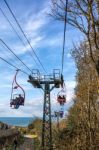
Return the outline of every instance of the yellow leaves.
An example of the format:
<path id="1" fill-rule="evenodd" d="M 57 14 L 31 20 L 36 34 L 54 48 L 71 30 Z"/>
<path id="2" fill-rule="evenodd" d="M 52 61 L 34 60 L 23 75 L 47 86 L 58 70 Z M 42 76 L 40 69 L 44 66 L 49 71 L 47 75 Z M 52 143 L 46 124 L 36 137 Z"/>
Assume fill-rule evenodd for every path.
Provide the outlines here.
<path id="1" fill-rule="evenodd" d="M 33 139 L 38 137 L 38 135 L 32 134 L 34 135 L 28 134 L 26 135 L 24 135 L 24 137 L 29 138 L 33 138 Z"/>

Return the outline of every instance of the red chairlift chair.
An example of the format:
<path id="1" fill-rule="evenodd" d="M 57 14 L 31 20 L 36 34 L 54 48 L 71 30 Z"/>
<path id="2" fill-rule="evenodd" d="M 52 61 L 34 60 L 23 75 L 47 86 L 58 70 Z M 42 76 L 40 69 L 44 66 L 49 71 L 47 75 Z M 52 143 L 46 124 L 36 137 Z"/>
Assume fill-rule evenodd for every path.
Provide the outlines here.
<path id="1" fill-rule="evenodd" d="M 11 98 L 10 103 L 10 107 L 14 107 L 12 108 L 17 109 L 20 107 L 18 106 L 24 106 L 25 96 L 25 92 L 23 88 L 18 84 L 16 78 L 19 71 L 20 70 L 16 70 L 16 73 L 13 80 L 12 85 Z M 22 91 L 20 95 L 20 93 L 18 94 L 14 94 L 14 91 L 20 89 Z"/>
<path id="2" fill-rule="evenodd" d="M 62 88 L 60 92 L 58 93 L 57 97 L 57 101 L 60 105 L 64 105 L 66 102 L 66 92 L 65 88 Z"/>

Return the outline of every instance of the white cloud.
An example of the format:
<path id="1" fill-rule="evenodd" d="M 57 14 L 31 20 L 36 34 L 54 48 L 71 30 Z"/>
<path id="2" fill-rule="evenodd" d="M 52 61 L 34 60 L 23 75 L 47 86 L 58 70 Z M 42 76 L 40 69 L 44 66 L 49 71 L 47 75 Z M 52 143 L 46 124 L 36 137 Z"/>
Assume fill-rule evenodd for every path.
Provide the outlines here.
<path id="1" fill-rule="evenodd" d="M 46 21 L 44 17 L 42 20 L 41 16 L 39 19 L 38 17 L 34 20 L 35 19 L 30 19 L 27 24 L 25 28 L 25 31 L 28 33 L 35 32 L 42 28 L 42 25 L 43 27 L 46 23 Z"/>
<path id="2" fill-rule="evenodd" d="M 24 108 L 23 106 L 20 106 L 20 108 L 16 110 L 17 109 L 14 109 L 10 108 L 9 103 L 1 103 L 0 106 L 0 116 L 3 117 L 3 116 L 8 117 L 10 116 L 11 117 L 13 113 L 13 117 L 17 117 L 15 116 L 19 117 L 23 117 L 36 116 L 42 117 L 42 108 L 43 110 L 42 100 L 38 98 L 39 99 L 35 98 L 35 102 L 34 100 L 32 101 L 28 101 L 28 99 L 25 103 L 25 104 Z M 8 109 L 5 109 L 6 108 Z"/>
<path id="3" fill-rule="evenodd" d="M 76 81 L 67 81 L 65 82 L 67 90 L 70 89 L 74 89 L 76 85 Z"/>
<path id="4" fill-rule="evenodd" d="M 67 53 L 66 57 L 67 55 L 67 58 L 71 58 L 72 57 L 70 53 Z"/>
<path id="5" fill-rule="evenodd" d="M 39 47 L 36 45 L 39 45 L 39 41 L 40 43 L 44 38 L 44 36 L 39 36 L 39 35 L 31 39 L 30 43 L 33 48 L 34 49 L 35 47 Z M 31 49 L 29 44 L 27 44 L 26 47 L 22 48 L 21 47 L 21 51 L 19 51 L 19 54 L 21 54 L 29 50 L 31 51 Z M 17 47 L 16 49 L 20 49 L 20 47 L 19 48 Z M 34 51 L 35 51 L 36 50 L 34 50 Z M 31 53 L 32 53 L 33 52 L 31 52 Z"/>
<path id="6" fill-rule="evenodd" d="M 5 88 L 11 88 L 11 85 L 7 84 L 2 84 L 0 87 L 0 89 Z"/>
<path id="7" fill-rule="evenodd" d="M 49 10 L 49 6 L 48 1 L 45 1 L 43 5 L 41 10 L 37 13 L 38 12 L 34 13 L 36 12 L 32 12 L 32 15 L 30 16 L 28 21 L 25 27 L 25 31 L 28 31 L 29 33 L 32 32 L 34 34 L 33 32 L 38 32 L 38 30 L 40 30 L 44 25 L 48 23 L 48 18 L 47 20 L 48 17 L 46 15 Z"/>

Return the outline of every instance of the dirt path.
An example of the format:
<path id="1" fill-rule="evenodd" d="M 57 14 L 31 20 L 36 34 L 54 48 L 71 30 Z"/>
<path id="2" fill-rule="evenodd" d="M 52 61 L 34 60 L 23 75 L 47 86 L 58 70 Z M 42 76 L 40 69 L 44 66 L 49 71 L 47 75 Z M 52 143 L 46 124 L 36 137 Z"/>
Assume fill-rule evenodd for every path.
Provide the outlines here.
<path id="1" fill-rule="evenodd" d="M 21 147 L 18 148 L 18 150 L 33 150 L 34 149 L 33 146 L 34 148 L 33 139 L 25 137 L 25 140 L 23 144 L 19 146 Z"/>

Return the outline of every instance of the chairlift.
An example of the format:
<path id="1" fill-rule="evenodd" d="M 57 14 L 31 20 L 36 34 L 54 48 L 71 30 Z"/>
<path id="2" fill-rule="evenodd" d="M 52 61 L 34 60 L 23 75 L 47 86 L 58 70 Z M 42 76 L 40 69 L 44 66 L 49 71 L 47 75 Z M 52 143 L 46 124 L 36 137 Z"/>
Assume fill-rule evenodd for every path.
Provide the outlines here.
<path id="1" fill-rule="evenodd" d="M 57 95 L 57 101 L 60 105 L 64 105 L 66 102 L 66 92 L 65 85 Z"/>
<path id="2" fill-rule="evenodd" d="M 21 106 L 24 106 L 25 98 L 25 92 L 23 88 L 19 85 L 16 78 L 20 70 L 18 70 L 20 69 L 16 70 L 16 73 L 13 80 L 12 85 L 11 97 L 10 102 L 10 107 L 15 108 L 13 109 L 18 109 L 20 105 Z M 15 92 L 19 90 L 20 88 L 21 92 L 22 93 L 14 94 L 14 90 Z"/>

